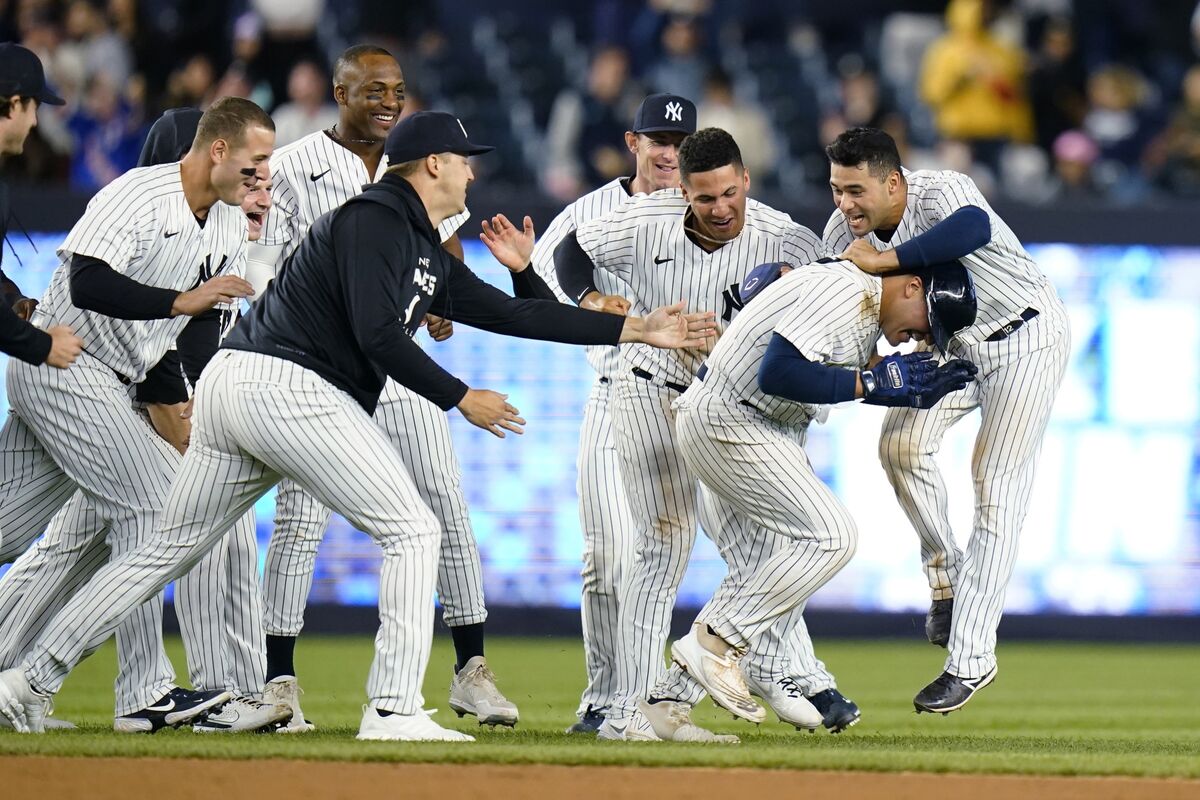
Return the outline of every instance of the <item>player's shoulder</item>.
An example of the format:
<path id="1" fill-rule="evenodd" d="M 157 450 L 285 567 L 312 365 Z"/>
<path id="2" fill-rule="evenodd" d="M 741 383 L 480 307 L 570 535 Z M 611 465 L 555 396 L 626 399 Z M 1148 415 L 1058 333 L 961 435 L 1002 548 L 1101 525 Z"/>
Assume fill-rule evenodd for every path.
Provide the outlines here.
<path id="1" fill-rule="evenodd" d="M 316 164 L 326 164 L 332 160 L 336 151 L 332 148 L 339 147 L 321 129 L 304 136 L 278 149 L 271 156 L 272 173 L 282 173 L 290 177 Z"/>
<path id="2" fill-rule="evenodd" d="M 160 216 L 165 205 L 176 203 L 183 192 L 179 162 L 133 168 L 104 186 L 88 203 L 88 210 L 110 217 L 112 209 L 119 209 L 118 221 L 141 223 Z"/>
<path id="3" fill-rule="evenodd" d="M 863 271 L 850 261 L 837 259 L 824 259 L 798 268 L 786 277 L 793 278 L 795 284 L 808 287 L 806 294 L 819 287 L 835 293 L 873 293 L 878 291 L 882 280 Z"/>
<path id="4" fill-rule="evenodd" d="M 588 222 L 586 226 L 596 229 L 611 229 L 618 228 L 629 230 L 674 224 L 680 220 L 688 205 L 679 189 L 666 189 L 647 195 L 636 196 L 599 217 Z"/>
<path id="5" fill-rule="evenodd" d="M 972 190 L 977 191 L 976 185 L 973 179 L 967 174 L 953 170 L 940 170 L 925 169 L 904 172 L 905 178 L 910 188 L 920 195 L 953 188 L 959 189 L 968 187 Z"/>
<path id="6" fill-rule="evenodd" d="M 569 218 L 576 227 L 588 221 L 604 214 L 634 199 L 635 195 L 630 195 L 625 183 L 626 178 L 618 178 L 581 196 L 566 206 L 559 216 Z"/>

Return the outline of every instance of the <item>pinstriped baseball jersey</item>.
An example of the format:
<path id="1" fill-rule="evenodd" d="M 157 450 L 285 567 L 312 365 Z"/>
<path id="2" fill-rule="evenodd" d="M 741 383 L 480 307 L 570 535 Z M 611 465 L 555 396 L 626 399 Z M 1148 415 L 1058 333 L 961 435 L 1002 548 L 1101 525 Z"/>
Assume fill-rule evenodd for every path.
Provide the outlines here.
<path id="1" fill-rule="evenodd" d="M 1048 280 L 1009 227 L 991 208 L 970 177 L 954 171 L 903 170 L 908 186 L 906 208 L 898 227 L 887 243 L 872 232 L 865 239 L 877 249 L 889 249 L 922 234 L 960 208 L 971 205 L 981 208 L 989 215 L 992 235 L 987 244 L 961 259 L 974 280 L 978 304 L 976 323 L 957 337 L 967 344 L 977 344 L 1016 318 L 1028 307 L 1041 309 L 1035 299 L 1047 289 Z M 835 210 L 826 226 L 823 238 L 826 252 L 836 255 L 844 251 L 854 238 L 842 213 Z"/>
<path id="2" fill-rule="evenodd" d="M 118 272 L 142 284 L 180 291 L 190 290 L 209 278 L 242 269 L 248 231 L 247 218 L 240 208 L 219 202 L 212 206 L 202 227 L 198 224 L 183 193 L 179 162 L 131 170 L 100 191 L 89 203 L 88 208 L 57 251 L 61 262 L 38 308 L 36 321 L 43 329 L 55 324 L 70 325 L 84 341 L 86 352 L 133 382 L 141 382 L 147 371 L 164 356 L 190 318 L 185 316 L 154 320 L 123 320 L 80 309 L 72 304 L 69 282 L 70 262 L 75 253 L 100 259 Z"/>
<path id="3" fill-rule="evenodd" d="M 284 245 L 279 264 L 294 252 L 316 218 L 341 206 L 346 200 L 361 193 L 363 186 L 380 179 L 388 167 L 386 155 L 382 156 L 374 177 L 368 174 L 365 163 L 358 155 L 335 141 L 323 129 L 310 134 L 276 151 L 271 158 L 273 187 L 272 191 L 273 205 L 268 213 L 260 243 L 267 246 Z M 438 227 L 443 243 L 470 217 L 468 209 L 446 220 Z"/>
<path id="4" fill-rule="evenodd" d="M 718 326 L 726 324 L 736 307 L 727 293 L 756 265 L 774 260 L 807 265 L 818 258 L 821 243 L 814 233 L 782 213 L 750 198 L 746 202 L 744 229 L 736 238 L 709 253 L 686 236 L 685 215 L 688 205 L 679 190 L 663 190 L 621 207 L 578 228 L 577 240 L 599 270 L 611 272 L 630 286 L 631 313 L 643 315 L 660 306 L 686 300 L 688 312 L 716 311 Z M 695 350 L 660 350 L 636 343 L 623 350 L 623 366 L 643 369 L 663 381 L 689 384 L 705 357 Z"/>
<path id="5" fill-rule="evenodd" d="M 748 402 L 766 416 L 782 424 L 799 426 L 824 417 L 827 407 L 796 402 L 762 392 L 758 384 L 759 365 L 774 332 L 781 334 L 811 361 L 834 366 L 861 367 L 874 352 L 881 333 L 879 318 L 882 279 L 865 274 L 849 261 L 830 264 L 815 264 L 797 269 L 771 284 L 737 315 L 707 360 L 708 373 L 703 383 L 704 389 L 719 391 Z"/>
<path id="6" fill-rule="evenodd" d="M 626 187 L 629 178 L 619 178 L 579 198 L 564 208 L 552 221 L 535 246 L 532 258 L 532 266 L 563 303 L 571 302 L 558 284 L 553 257 L 555 249 L 568 234 L 586 222 L 596 219 L 634 198 L 640 198 L 646 195 L 630 195 Z M 617 375 L 620 359 L 620 347 L 590 346 L 586 348 L 589 363 L 598 375 L 612 379 Z M 602 293 L 625 296 L 629 288 L 611 272 L 602 271 L 595 275 L 595 285 Z"/>

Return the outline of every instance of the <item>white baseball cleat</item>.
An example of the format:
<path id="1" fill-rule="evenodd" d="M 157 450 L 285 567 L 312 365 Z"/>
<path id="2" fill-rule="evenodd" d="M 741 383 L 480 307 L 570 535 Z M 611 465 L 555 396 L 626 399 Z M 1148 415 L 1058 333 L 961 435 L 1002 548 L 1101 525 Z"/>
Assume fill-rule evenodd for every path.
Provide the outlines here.
<path id="1" fill-rule="evenodd" d="M 701 644 L 697 630 L 702 623 L 696 623 L 685 637 L 674 642 L 671 649 L 672 660 L 683 669 L 705 689 L 717 705 L 727 710 L 735 716 L 757 724 L 766 720 L 766 712 L 751 697 L 738 664 L 738 655 L 732 647 L 728 647 L 723 654 L 715 653 Z M 720 639 L 708 633 L 711 638 Z"/>
<path id="2" fill-rule="evenodd" d="M 392 714 L 382 717 L 374 707 L 365 704 L 363 717 L 357 739 L 362 740 L 472 742 L 474 737 L 458 731 L 444 728 L 437 724 L 424 712 L 410 715 Z"/>
<path id="3" fill-rule="evenodd" d="M 495 676 L 488 667 L 484 656 L 475 656 L 467 661 L 452 680 L 450 688 L 449 706 L 461 717 L 467 714 L 475 715 L 481 724 L 515 726 L 519 718 L 518 709 L 497 688 Z"/>
<path id="4" fill-rule="evenodd" d="M 306 720 L 300 706 L 299 697 L 304 691 L 299 687 L 297 678 L 293 676 L 279 676 L 266 683 L 263 694 L 263 702 L 273 705 L 282 705 L 290 708 L 291 716 L 287 723 L 276 729 L 276 733 L 300 733 L 309 732 L 315 729 L 315 725 Z"/>
<path id="5" fill-rule="evenodd" d="M 625 740 L 625 735 L 631 720 L 631 717 L 619 717 L 607 716 L 601 724 L 597 731 L 596 737 L 600 740 L 615 741 L 621 741 Z"/>
<path id="6" fill-rule="evenodd" d="M 650 724 L 656 739 L 667 741 L 736 744 L 740 743 L 739 736 L 724 734 L 717 734 L 695 724 L 690 718 L 691 706 L 680 701 L 661 700 L 654 703 L 639 701 L 637 714 Z"/>
<path id="7" fill-rule="evenodd" d="M 50 698 L 33 690 L 21 668 L 15 668 L 0 672 L 0 715 L 6 719 L 18 733 L 43 733 L 45 729 L 44 719 L 50 714 Z"/>
<path id="8" fill-rule="evenodd" d="M 650 721 L 641 709 L 643 704 L 639 702 L 638 708 L 629 719 L 629 723 L 625 730 L 624 741 L 661 741 L 662 737 L 658 735 Z"/>
<path id="9" fill-rule="evenodd" d="M 216 711 L 209 713 L 193 724 L 193 731 L 201 733 L 225 733 L 254 732 L 273 729 L 278 725 L 290 719 L 292 712 L 288 705 L 264 702 L 248 696 L 237 696 L 227 702 Z"/>
<path id="10" fill-rule="evenodd" d="M 792 725 L 798 729 L 815 730 L 821 726 L 824 718 L 818 709 L 806 699 L 800 687 L 791 677 L 784 675 L 773 676 L 769 679 L 760 680 L 749 674 L 744 673 L 746 684 L 751 695 L 761 698 L 777 715 L 781 722 Z"/>

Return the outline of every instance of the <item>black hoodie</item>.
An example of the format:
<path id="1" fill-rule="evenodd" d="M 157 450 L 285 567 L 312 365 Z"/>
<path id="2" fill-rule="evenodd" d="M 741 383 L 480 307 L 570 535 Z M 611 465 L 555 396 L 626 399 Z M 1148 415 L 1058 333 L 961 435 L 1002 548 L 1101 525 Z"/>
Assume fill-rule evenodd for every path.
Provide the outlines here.
<path id="1" fill-rule="evenodd" d="M 623 317 L 579 309 L 548 300 L 514 298 L 479 279 L 467 266 L 443 249 L 419 195 L 405 179 L 390 173 L 339 208 L 316 219 L 295 253 L 285 262 L 276 279 L 222 344 L 226 348 L 256 352 L 289 360 L 317 373 L 351 395 L 372 414 L 387 375 L 446 410 L 462 401 L 468 386 L 444 370 L 412 340 L 426 312 L 489 331 L 528 338 L 576 344 L 617 344 L 624 322 Z"/>

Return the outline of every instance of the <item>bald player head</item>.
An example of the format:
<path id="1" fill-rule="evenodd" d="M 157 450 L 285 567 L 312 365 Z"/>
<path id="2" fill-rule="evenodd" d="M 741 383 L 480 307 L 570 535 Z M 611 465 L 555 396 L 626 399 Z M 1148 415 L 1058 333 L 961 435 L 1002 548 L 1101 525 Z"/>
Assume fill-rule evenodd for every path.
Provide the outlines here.
<path id="1" fill-rule="evenodd" d="M 395 58 L 385 49 L 371 45 L 357 45 L 347 49 L 335 62 L 333 82 L 334 98 L 339 107 L 339 120 L 336 127 L 337 138 L 344 144 L 357 143 L 383 144 L 389 131 L 394 127 L 405 106 L 405 83 L 403 74 Z"/>

